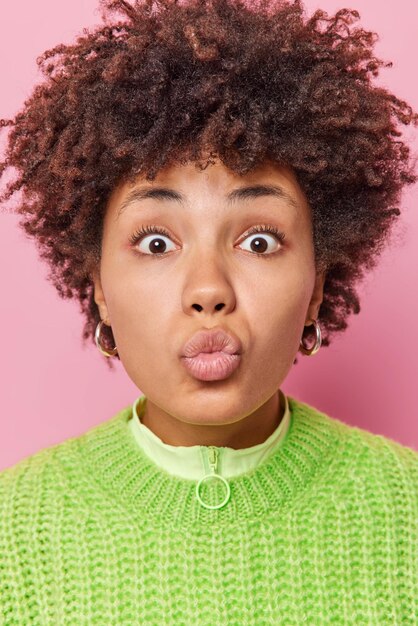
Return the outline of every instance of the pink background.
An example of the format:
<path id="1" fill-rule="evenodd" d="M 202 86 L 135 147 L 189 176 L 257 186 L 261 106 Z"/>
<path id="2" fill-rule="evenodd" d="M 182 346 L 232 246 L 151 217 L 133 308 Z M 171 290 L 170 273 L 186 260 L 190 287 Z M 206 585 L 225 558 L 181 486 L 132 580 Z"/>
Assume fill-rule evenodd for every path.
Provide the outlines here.
<path id="1" fill-rule="evenodd" d="M 47 267 L 39 260 L 34 244 L 18 229 L 16 215 L 0 211 L 0 265 L 1 305 L 0 312 L 2 356 L 0 368 L 0 394 L 2 406 L 0 426 L 0 470 L 41 449 L 82 433 L 130 404 L 140 393 L 119 362 L 110 373 L 94 345 L 81 349 L 82 320 L 76 302 L 61 300 L 46 279 Z M 347 423 L 387 436 L 418 450 L 418 430 L 417 391 L 418 377 L 416 327 L 418 316 L 418 188 L 417 184 L 405 191 L 401 207 L 403 212 L 395 244 L 383 254 L 378 268 L 360 286 L 362 311 L 350 319 L 348 330 L 331 345 L 310 358 L 300 354 L 299 362 L 282 385 L 284 391 Z M 60 42 L 70 43 L 83 27 L 97 24 L 101 18 L 96 0 L 39 0 L 35 3 L 11 3 L 1 9 L 0 65 L 1 91 L 0 117 L 13 117 L 39 78 L 35 58 L 46 49 Z M 345 6 L 359 10 L 363 27 L 379 32 L 380 40 L 375 47 L 377 55 L 394 62 L 394 67 L 382 71 L 378 83 L 392 90 L 418 110 L 418 87 L 416 78 L 418 5 L 414 0 L 397 0 L 395 16 L 394 4 L 367 0 L 356 0 L 347 4 L 328 0 L 317 2 L 310 0 L 305 3 L 309 14 L 319 6 L 330 12 Z M 418 129 L 408 129 L 406 135 L 417 152 Z"/>

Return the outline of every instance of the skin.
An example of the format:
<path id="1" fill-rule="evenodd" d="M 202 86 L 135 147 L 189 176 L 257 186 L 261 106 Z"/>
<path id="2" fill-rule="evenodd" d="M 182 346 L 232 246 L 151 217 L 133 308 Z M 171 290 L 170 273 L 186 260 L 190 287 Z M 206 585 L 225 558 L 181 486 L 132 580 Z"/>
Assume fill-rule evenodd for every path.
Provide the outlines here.
<path id="1" fill-rule="evenodd" d="M 292 171 L 267 160 L 244 176 L 237 175 L 217 160 L 201 172 L 193 163 L 166 166 L 151 183 L 140 176 L 134 184 L 122 183 L 113 192 L 106 207 L 100 265 L 92 273 L 95 300 L 103 320 L 111 326 L 122 364 L 131 379 L 147 398 L 146 409 L 142 422 L 165 443 L 178 446 L 204 445 L 225 446 L 240 449 L 264 442 L 278 426 L 283 416 L 278 390 L 293 365 L 306 324 L 317 317 L 323 294 L 324 274 L 315 271 L 311 209 Z M 216 326 L 231 330 L 242 340 L 243 350 L 240 366 L 230 377 L 219 381 L 198 381 L 186 371 L 179 357 L 183 344 L 198 330 Z M 278 185 L 292 197 L 297 207 L 285 199 L 267 195 L 227 203 L 225 195 L 236 188 L 261 184 Z M 186 197 L 185 205 L 172 200 L 150 198 L 137 200 L 119 213 L 123 202 L 134 188 L 149 189 L 162 186 L 172 188 Z M 162 226 L 170 232 L 170 238 L 155 232 L 133 246 L 128 238 L 142 225 Z M 282 244 L 271 233 L 247 234 L 249 227 L 271 223 L 286 234 Z M 264 256 L 257 256 L 253 241 L 262 238 Z M 161 238 L 166 245 L 161 256 L 156 256 Z"/>

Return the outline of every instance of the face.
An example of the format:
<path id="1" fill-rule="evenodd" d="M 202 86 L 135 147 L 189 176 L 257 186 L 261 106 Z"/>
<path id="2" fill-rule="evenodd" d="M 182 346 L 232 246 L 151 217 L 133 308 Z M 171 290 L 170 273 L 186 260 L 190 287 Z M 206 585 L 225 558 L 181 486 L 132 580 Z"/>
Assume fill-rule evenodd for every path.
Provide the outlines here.
<path id="1" fill-rule="evenodd" d="M 217 161 L 201 171 L 193 163 L 166 166 L 152 182 L 140 178 L 133 184 L 123 184 L 115 189 L 109 200 L 104 220 L 101 266 L 93 273 L 95 299 L 102 318 L 110 324 L 121 361 L 131 379 L 147 398 L 147 412 L 142 421 L 166 442 L 175 445 L 213 445 L 250 444 L 264 440 L 277 424 L 278 390 L 291 368 L 298 351 L 305 323 L 310 319 L 317 319 L 323 292 L 324 274 L 315 274 L 311 211 L 306 199 L 291 170 L 268 161 L 241 177 Z M 222 380 L 199 381 L 187 371 L 179 357 L 183 345 L 196 331 L 215 327 L 229 330 L 241 340 L 242 352 L 238 369 Z M 153 191 L 148 195 L 133 192 Z M 145 234 L 136 234 L 145 227 Z"/>

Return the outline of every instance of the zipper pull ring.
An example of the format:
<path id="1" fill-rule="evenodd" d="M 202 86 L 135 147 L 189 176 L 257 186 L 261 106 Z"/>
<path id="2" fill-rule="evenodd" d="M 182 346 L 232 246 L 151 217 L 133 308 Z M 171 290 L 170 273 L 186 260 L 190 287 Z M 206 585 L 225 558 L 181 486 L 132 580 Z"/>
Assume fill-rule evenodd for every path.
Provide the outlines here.
<path id="1" fill-rule="evenodd" d="M 196 497 L 202 506 L 208 509 L 217 509 L 222 507 L 230 500 L 230 486 L 226 479 L 217 473 L 219 450 L 214 446 L 208 446 L 207 451 L 207 457 L 210 468 L 210 472 L 200 479 L 196 486 Z M 202 500 L 200 494 L 200 488 L 202 483 L 209 479 L 217 479 L 223 482 L 226 488 L 226 495 L 224 499 L 220 504 L 214 505 L 209 505 Z"/>

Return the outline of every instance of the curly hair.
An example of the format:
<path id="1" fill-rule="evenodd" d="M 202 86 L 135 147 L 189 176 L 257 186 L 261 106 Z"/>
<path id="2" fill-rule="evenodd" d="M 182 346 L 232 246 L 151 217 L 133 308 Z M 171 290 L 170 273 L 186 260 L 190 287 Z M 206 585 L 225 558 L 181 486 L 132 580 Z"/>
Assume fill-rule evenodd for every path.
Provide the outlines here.
<path id="1" fill-rule="evenodd" d="M 13 120 L 0 120 L 0 126 L 10 126 L 4 160 L 0 162 L 0 178 L 10 166 L 17 173 L 16 180 L 9 181 L 0 201 L 8 201 L 15 192 L 22 192 L 16 211 L 22 216 L 20 226 L 35 240 L 41 257 L 49 263 L 49 278 L 62 298 L 77 298 L 85 318 L 82 340 L 92 339 L 100 316 L 95 300 L 91 271 L 100 262 L 104 213 L 111 191 L 122 182 L 132 182 L 140 175 L 151 181 L 164 165 L 193 161 L 204 170 L 214 155 L 235 172 L 243 175 L 267 158 L 291 167 L 311 207 L 316 271 L 326 271 L 323 300 L 318 313 L 322 331 L 322 345 L 329 346 L 331 335 L 346 329 L 348 315 L 361 311 L 356 286 L 366 270 L 373 268 L 400 211 L 397 205 L 403 186 L 417 181 L 409 148 L 401 139 L 399 124 L 418 124 L 418 116 L 405 101 L 372 83 L 381 66 L 392 66 L 373 56 L 377 34 L 355 26 L 359 12 L 343 8 L 331 16 L 319 9 L 309 18 L 300 0 L 260 0 L 257 6 L 240 0 L 144 0 L 100 0 L 102 25 L 84 31 L 72 45 L 59 45 L 46 51 L 36 60 L 44 76 Z M 114 345 L 111 328 L 104 325 L 104 344 Z"/>

